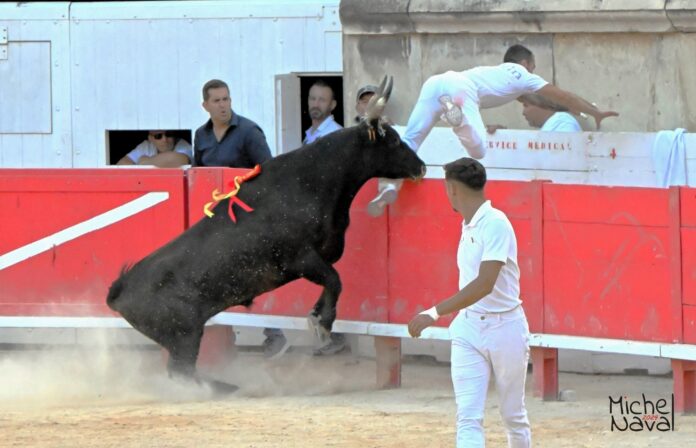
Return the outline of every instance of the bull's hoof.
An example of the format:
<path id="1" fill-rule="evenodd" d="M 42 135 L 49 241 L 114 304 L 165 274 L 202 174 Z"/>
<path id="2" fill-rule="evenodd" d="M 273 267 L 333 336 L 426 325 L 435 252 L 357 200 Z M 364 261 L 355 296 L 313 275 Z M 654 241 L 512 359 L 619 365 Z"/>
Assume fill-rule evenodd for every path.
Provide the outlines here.
<path id="1" fill-rule="evenodd" d="M 225 395 L 229 395 L 235 393 L 239 388 L 238 386 L 220 381 L 209 378 L 204 378 L 206 379 L 201 379 L 202 384 L 208 385 L 214 394 L 220 396 Z"/>
<path id="2" fill-rule="evenodd" d="M 315 339 L 316 349 L 320 349 L 326 346 L 331 343 L 330 331 L 323 327 L 320 323 L 320 317 L 310 312 L 308 319 L 309 327 L 313 334 Z"/>

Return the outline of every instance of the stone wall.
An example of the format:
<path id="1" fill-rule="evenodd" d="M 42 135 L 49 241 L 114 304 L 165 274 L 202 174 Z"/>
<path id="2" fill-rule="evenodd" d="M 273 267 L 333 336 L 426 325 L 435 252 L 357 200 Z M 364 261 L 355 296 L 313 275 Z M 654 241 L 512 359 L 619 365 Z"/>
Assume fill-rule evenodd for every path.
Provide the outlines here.
<path id="1" fill-rule="evenodd" d="M 573 92 L 605 109 L 621 112 L 619 119 L 607 119 L 601 128 L 606 131 L 653 131 L 683 127 L 693 132 L 696 128 L 696 0 L 409 0 L 341 0 L 340 13 L 343 31 L 344 98 L 353 98 L 359 85 L 376 82 L 387 72 L 395 77 L 394 95 L 387 112 L 396 124 L 405 124 L 424 80 L 431 75 L 448 70 L 462 70 L 476 66 L 499 64 L 508 46 L 518 42 L 528 46 L 536 55 L 537 73 L 562 88 Z M 521 104 L 515 103 L 482 112 L 487 124 L 499 124 L 518 129 L 530 129 L 521 113 Z M 580 120 L 586 130 L 594 129 L 593 121 Z M 346 114 L 354 115 L 352 101 L 346 101 Z"/>

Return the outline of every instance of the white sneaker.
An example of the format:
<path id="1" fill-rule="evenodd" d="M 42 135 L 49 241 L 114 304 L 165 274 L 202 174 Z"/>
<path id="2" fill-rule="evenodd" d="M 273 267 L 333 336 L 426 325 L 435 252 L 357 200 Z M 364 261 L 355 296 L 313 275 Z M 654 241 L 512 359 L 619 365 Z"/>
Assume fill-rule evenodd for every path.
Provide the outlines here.
<path id="1" fill-rule="evenodd" d="M 379 192 L 377 196 L 368 204 L 367 209 L 369 215 L 373 217 L 377 217 L 382 215 L 386 206 L 395 202 L 398 196 L 398 192 L 395 186 L 391 185 L 387 185 L 383 190 Z"/>
<path id="2" fill-rule="evenodd" d="M 444 95 L 439 97 L 439 101 L 443 108 L 443 112 L 440 118 L 449 125 L 453 127 L 457 127 L 461 125 L 463 121 L 463 114 L 460 107 L 453 103 L 452 98 L 448 95 Z"/>

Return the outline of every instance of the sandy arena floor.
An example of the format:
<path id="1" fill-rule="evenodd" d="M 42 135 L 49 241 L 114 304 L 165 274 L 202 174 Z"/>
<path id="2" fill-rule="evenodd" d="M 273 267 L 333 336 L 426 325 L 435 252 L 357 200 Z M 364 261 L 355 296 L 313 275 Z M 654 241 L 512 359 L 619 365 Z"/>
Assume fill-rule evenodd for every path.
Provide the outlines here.
<path id="1" fill-rule="evenodd" d="M 216 376 L 242 386 L 237 394 L 221 399 L 212 399 L 208 391 L 171 382 L 164 373 L 160 353 L 151 351 L 60 350 L 56 351 L 0 351 L 0 445 L 4 447 L 298 447 L 454 447 L 454 401 L 447 365 L 413 361 L 405 363 L 401 390 L 375 390 L 375 361 L 346 355 L 315 359 L 307 354 L 291 352 L 278 361 L 268 362 L 258 353 L 240 353 L 233 363 L 216 372 Z M 676 415 L 676 432 L 611 432 L 607 396 L 647 394 L 649 398 L 667 398 L 671 393 L 671 378 L 563 374 L 560 379 L 562 389 L 575 389 L 577 402 L 544 402 L 532 397 L 529 377 L 527 401 L 533 428 L 534 447 L 695 447 L 696 417 Z M 486 414 L 487 447 L 503 447 L 507 445 L 498 413 L 495 392 L 491 391 Z"/>

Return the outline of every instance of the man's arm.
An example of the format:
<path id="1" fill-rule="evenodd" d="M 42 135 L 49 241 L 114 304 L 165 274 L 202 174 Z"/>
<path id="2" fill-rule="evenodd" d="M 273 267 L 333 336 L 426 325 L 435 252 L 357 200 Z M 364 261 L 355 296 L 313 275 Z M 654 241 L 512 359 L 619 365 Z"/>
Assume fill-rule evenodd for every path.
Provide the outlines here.
<path id="1" fill-rule="evenodd" d="M 245 147 L 247 155 L 253 165 L 260 164 L 272 158 L 271 152 L 268 145 L 264 134 L 260 128 L 255 126 L 249 130 L 245 140 Z"/>
<path id="2" fill-rule="evenodd" d="M 135 163 L 127 156 L 129 155 L 125 155 L 118 161 L 116 165 L 135 165 Z"/>
<path id="3" fill-rule="evenodd" d="M 559 88 L 551 84 L 548 84 L 535 92 L 567 108 L 572 112 L 577 114 L 584 113 L 593 116 L 596 124 L 598 130 L 602 120 L 606 118 L 620 115 L 616 112 L 612 111 L 602 111 L 585 100 L 574 94 Z"/>
<path id="4" fill-rule="evenodd" d="M 190 161 L 187 155 L 173 151 L 168 151 L 170 152 L 161 153 L 151 157 L 145 156 L 141 157 L 138 162 L 138 165 L 153 165 L 160 168 L 174 168 L 189 164 Z"/>
<path id="5" fill-rule="evenodd" d="M 435 307 L 438 315 L 443 315 L 453 313 L 469 306 L 475 303 L 492 292 L 494 286 L 500 271 L 504 263 L 500 261 L 483 261 L 479 268 L 479 273 L 477 277 L 458 292 Z M 419 337 L 422 331 L 436 321 L 433 318 L 424 314 L 418 314 L 409 322 L 408 327 L 409 333 L 414 337 Z"/>
<path id="6" fill-rule="evenodd" d="M 197 130 L 194 135 L 194 143 L 193 156 L 192 165 L 200 167 L 200 166 L 204 166 L 202 160 L 202 151 L 200 151 L 201 138 L 199 134 L 199 130 Z"/>

